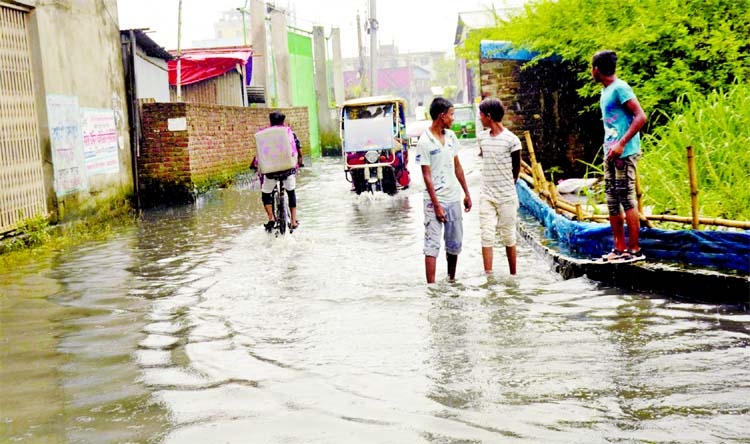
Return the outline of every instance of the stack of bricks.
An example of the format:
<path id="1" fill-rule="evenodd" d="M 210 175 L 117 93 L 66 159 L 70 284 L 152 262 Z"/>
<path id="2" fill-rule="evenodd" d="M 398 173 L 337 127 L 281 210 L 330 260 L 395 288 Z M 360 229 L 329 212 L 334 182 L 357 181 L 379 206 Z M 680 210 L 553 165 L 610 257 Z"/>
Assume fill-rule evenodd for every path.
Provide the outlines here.
<path id="1" fill-rule="evenodd" d="M 256 150 L 254 133 L 269 125 L 268 114 L 276 109 L 287 115 L 287 123 L 294 129 L 302 144 L 304 153 L 310 154 L 309 128 L 307 108 L 255 108 L 183 103 L 149 103 L 142 106 L 142 125 L 143 141 L 138 159 L 138 179 L 142 200 L 148 205 L 188 202 L 194 201 L 196 195 L 213 187 L 226 185 L 239 175 L 248 171 Z M 173 124 L 171 130 L 169 123 L 171 119 Z"/>

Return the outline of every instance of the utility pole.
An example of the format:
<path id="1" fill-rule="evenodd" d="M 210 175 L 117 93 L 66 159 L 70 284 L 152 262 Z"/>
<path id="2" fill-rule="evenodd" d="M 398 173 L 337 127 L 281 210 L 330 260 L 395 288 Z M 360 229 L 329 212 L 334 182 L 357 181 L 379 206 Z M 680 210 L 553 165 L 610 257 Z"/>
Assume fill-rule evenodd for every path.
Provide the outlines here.
<path id="1" fill-rule="evenodd" d="M 240 7 L 236 8 L 241 14 L 242 15 L 243 37 L 243 45 L 247 47 L 247 32 L 246 19 L 246 15 L 249 11 L 248 12 L 247 6 L 248 0 L 246 0 L 244 6 L 240 8 Z"/>
<path id="2" fill-rule="evenodd" d="M 377 47 L 377 30 L 379 25 L 376 16 L 376 0 L 369 0 L 369 29 L 371 42 L 370 45 L 370 94 L 375 96 L 376 92 L 377 81 L 376 64 L 376 58 L 378 50 Z"/>
<path id="3" fill-rule="evenodd" d="M 365 71 L 364 50 L 362 44 L 362 29 L 360 21 L 360 16 L 358 12 L 356 17 L 357 23 L 358 50 L 359 64 L 359 78 L 360 86 L 363 92 L 367 90 L 367 86 L 364 81 L 365 77 Z"/>
<path id="4" fill-rule="evenodd" d="M 178 7 L 178 29 L 177 44 L 176 81 L 176 91 L 177 101 L 182 102 L 181 80 L 181 22 L 182 4 L 182 0 L 179 0 Z"/>

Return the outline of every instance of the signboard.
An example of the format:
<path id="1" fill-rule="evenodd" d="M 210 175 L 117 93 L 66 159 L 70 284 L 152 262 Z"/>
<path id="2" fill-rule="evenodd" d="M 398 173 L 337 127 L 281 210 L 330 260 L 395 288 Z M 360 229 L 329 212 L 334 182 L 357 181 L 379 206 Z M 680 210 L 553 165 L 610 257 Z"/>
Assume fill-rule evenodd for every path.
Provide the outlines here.
<path id="1" fill-rule="evenodd" d="M 84 163 L 83 144 L 80 123 L 80 112 L 78 98 L 74 96 L 52 95 L 47 95 L 46 99 L 49 127 L 52 159 L 54 175 L 54 188 L 57 196 L 63 196 L 75 191 L 85 190 L 87 186 Z"/>
<path id="2" fill-rule="evenodd" d="M 100 109 L 82 108 L 81 113 L 83 148 L 86 176 L 90 177 L 98 174 L 119 173 L 119 165 L 117 132 L 114 112 L 110 109 Z"/>

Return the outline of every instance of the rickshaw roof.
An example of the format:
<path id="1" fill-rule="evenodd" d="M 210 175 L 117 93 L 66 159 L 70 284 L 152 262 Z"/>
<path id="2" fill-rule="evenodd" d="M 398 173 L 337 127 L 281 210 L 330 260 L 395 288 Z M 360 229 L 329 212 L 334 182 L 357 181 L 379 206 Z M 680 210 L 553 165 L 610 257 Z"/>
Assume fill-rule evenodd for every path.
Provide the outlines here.
<path id="1" fill-rule="evenodd" d="M 403 98 L 393 95 L 382 95 L 380 96 L 375 96 L 352 99 L 345 101 L 342 105 L 342 107 L 353 106 L 362 106 L 378 104 L 386 103 L 390 103 L 399 102 L 402 106 L 405 104 L 405 100 Z"/>

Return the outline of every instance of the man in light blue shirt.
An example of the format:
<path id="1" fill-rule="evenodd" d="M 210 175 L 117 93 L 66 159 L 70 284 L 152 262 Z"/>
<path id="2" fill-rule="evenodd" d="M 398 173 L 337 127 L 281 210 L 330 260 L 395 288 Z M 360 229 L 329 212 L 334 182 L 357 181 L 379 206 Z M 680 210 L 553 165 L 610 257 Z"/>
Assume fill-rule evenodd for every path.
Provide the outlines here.
<path id="1" fill-rule="evenodd" d="M 645 259 L 639 247 L 639 235 L 640 225 L 638 208 L 635 193 L 635 184 L 637 172 L 637 161 L 641 153 L 639 131 L 646 122 L 646 116 L 630 86 L 625 82 L 617 78 L 615 73 L 617 57 L 614 51 L 604 50 L 596 53 L 592 59 L 592 75 L 595 81 L 601 83 L 604 87 L 601 93 L 600 104 L 604 129 L 604 159 L 605 191 L 614 240 L 614 247 L 611 252 L 602 257 L 603 261 L 629 262 Z M 628 243 L 625 238 L 625 221 L 628 227 Z M 622 213 L 623 209 L 625 213 L 624 219 Z"/>
<path id="2" fill-rule="evenodd" d="M 424 248 L 426 279 L 428 283 L 435 283 L 436 259 L 439 253 L 441 232 L 444 237 L 449 280 L 455 280 L 458 253 L 461 253 L 463 233 L 461 203 L 461 189 L 464 195 L 463 204 L 465 212 L 470 211 L 472 204 L 469 191 L 458 155 L 459 142 L 453 131 L 449 129 L 453 122 L 453 105 L 446 99 L 439 97 L 434 99 L 430 106 L 432 126 L 421 135 L 416 147 L 416 163 L 420 165 L 425 185 L 424 200 L 425 222 L 425 235 Z"/>

